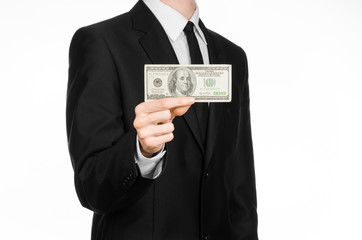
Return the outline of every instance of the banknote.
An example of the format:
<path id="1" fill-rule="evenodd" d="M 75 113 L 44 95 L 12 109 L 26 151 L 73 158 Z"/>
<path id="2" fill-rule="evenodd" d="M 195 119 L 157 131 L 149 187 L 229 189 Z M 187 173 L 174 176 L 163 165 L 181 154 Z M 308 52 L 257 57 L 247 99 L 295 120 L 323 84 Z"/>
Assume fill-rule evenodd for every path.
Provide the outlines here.
<path id="1" fill-rule="evenodd" d="M 146 64 L 144 69 L 145 97 L 145 101 L 150 101 L 168 97 L 176 97 L 191 96 L 195 97 L 196 102 L 231 102 L 232 98 L 232 72 L 231 65 L 222 65 L 218 64 L 204 65 L 162 65 Z"/>

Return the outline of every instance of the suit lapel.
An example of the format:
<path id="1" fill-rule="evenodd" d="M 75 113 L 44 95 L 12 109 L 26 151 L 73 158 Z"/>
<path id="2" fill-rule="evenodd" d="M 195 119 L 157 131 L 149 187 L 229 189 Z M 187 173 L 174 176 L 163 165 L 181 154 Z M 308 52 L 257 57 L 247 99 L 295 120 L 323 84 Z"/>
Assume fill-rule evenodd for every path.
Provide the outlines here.
<path id="1" fill-rule="evenodd" d="M 212 157 L 215 146 L 216 140 L 217 142 L 217 137 L 221 127 L 220 125 L 220 121 L 223 115 L 223 108 L 221 104 L 217 103 L 210 103 L 209 110 L 208 127 L 207 132 L 207 136 L 206 149 L 204 161 L 204 169 L 207 169 Z M 209 57 L 210 64 L 225 64 L 225 60 L 222 56 L 220 49 L 215 45 L 215 41 L 212 35 L 208 29 L 204 25 L 202 21 L 200 20 L 199 24 L 205 36 L 208 45 L 208 49 Z"/>
<path id="2" fill-rule="evenodd" d="M 138 3 L 131 9 L 130 13 L 132 17 L 133 23 L 133 29 L 143 32 L 143 34 L 138 41 L 150 59 L 152 63 L 157 64 L 178 64 L 178 60 L 171 44 L 164 30 L 161 25 L 153 14 L 143 2 L 144 1 L 138 1 Z"/>
<path id="3" fill-rule="evenodd" d="M 144 33 L 139 40 L 139 42 L 142 47 L 153 64 L 179 64 L 177 57 L 169 40 L 164 30 L 161 25 L 153 14 L 143 2 L 144 1 L 139 1 L 132 9 L 130 13 L 132 17 L 134 30 L 135 29 Z M 201 132 L 199 128 L 195 110 L 192 106 L 183 117 L 186 121 L 201 150 L 204 152 L 204 145 L 201 136 Z"/>

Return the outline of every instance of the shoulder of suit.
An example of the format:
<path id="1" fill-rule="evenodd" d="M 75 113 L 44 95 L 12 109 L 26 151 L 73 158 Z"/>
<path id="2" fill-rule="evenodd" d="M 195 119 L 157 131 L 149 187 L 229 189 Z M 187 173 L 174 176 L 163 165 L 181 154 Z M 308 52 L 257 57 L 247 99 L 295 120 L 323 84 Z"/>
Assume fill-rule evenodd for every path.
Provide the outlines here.
<path id="1" fill-rule="evenodd" d="M 244 50 L 239 46 L 228 39 L 217 33 L 213 31 L 208 29 L 209 33 L 213 38 L 216 46 L 221 49 L 223 49 L 221 50 L 230 54 L 236 54 L 240 55 L 244 58 L 246 55 Z"/>
<path id="2" fill-rule="evenodd" d="M 78 31 L 87 31 L 87 30 L 91 32 L 93 31 L 103 36 L 112 34 L 116 33 L 120 33 L 129 31 L 132 27 L 132 21 L 129 12 L 127 12 L 109 19 L 104 20 L 99 22 L 88 25 L 80 28 Z"/>

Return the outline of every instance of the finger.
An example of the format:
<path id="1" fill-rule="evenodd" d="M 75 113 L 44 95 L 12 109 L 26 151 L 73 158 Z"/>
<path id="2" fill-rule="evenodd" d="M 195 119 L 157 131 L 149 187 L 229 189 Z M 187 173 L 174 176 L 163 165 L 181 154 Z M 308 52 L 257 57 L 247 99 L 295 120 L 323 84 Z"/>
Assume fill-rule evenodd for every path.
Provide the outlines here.
<path id="1" fill-rule="evenodd" d="M 167 122 L 172 119 L 171 112 L 168 110 L 163 110 L 165 111 L 161 111 L 152 113 L 142 114 L 136 115 L 136 117 L 134 121 L 134 127 L 137 129 L 143 128 L 147 126 L 148 125 L 153 125 L 165 122 Z"/>
<path id="2" fill-rule="evenodd" d="M 188 106 L 184 107 L 177 107 L 173 109 L 169 110 L 171 111 L 171 119 L 172 119 L 176 116 L 181 116 L 185 114 L 189 109 L 192 106 Z"/>
<path id="3" fill-rule="evenodd" d="M 144 139 L 152 137 L 156 137 L 162 135 L 171 133 L 174 131 L 174 127 L 173 123 L 169 122 L 171 123 L 167 123 L 159 125 L 150 125 L 142 129 L 138 130 L 138 135 L 139 139 Z"/>
<path id="4" fill-rule="evenodd" d="M 147 120 L 149 124 L 154 124 L 165 123 L 171 120 L 172 118 L 171 111 L 169 110 L 164 110 L 157 112 L 149 113 L 147 117 Z"/>
<path id="5" fill-rule="evenodd" d="M 173 133 L 168 133 L 170 134 L 160 135 L 161 136 L 147 138 L 143 140 L 140 140 L 140 142 L 144 150 L 147 151 L 151 150 L 152 151 L 158 148 L 163 144 L 171 141 L 174 137 Z"/>
<path id="6" fill-rule="evenodd" d="M 157 125 L 150 126 L 150 130 L 152 131 L 154 136 L 159 136 L 171 133 L 175 130 L 174 125 L 172 122 L 170 122 L 168 123 Z"/>
<path id="7" fill-rule="evenodd" d="M 174 98 L 166 98 L 153 101 L 149 102 L 144 102 L 136 106 L 136 110 L 135 108 L 136 113 L 148 112 L 148 113 L 172 109 L 176 107 L 189 106 L 193 104 L 195 102 L 195 98 L 191 97 L 178 97 Z"/>
<path id="8" fill-rule="evenodd" d="M 169 133 L 167 134 L 166 134 L 150 138 L 149 137 L 149 141 L 152 145 L 156 146 L 159 145 L 172 141 L 174 137 L 173 133 Z"/>
<path id="9" fill-rule="evenodd" d="M 165 121 L 157 123 L 158 125 L 168 123 L 172 123 L 172 122 L 175 117 L 173 116 L 171 116 L 171 118 Z"/>

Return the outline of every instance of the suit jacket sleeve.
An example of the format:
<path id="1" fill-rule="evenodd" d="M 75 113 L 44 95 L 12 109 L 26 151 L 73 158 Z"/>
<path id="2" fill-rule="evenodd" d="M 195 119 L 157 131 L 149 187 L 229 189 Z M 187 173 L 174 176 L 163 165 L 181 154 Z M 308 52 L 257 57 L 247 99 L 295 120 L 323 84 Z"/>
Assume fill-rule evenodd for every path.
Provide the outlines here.
<path id="1" fill-rule="evenodd" d="M 232 180 L 233 185 L 232 190 L 231 206 L 232 210 L 231 218 L 234 232 L 234 239 L 245 240 L 258 240 L 257 231 L 257 223 L 258 223 L 256 210 L 257 206 L 255 178 L 254 162 L 252 140 L 250 118 L 248 74 L 248 70 L 247 59 L 244 51 L 241 48 L 244 76 L 242 87 L 240 114 L 240 120 L 238 126 L 239 130 L 236 155 L 234 158 Z"/>
<path id="2" fill-rule="evenodd" d="M 76 190 L 81 203 L 85 207 L 99 213 L 106 212 L 121 208 L 138 199 L 148 188 L 152 184 L 152 180 L 143 178 L 135 162 L 134 156 L 135 150 L 136 132 L 134 128 L 128 128 L 124 125 L 120 86 L 116 67 L 106 43 L 93 27 L 86 27 L 78 30 L 73 37 L 70 48 L 69 57 L 69 75 L 67 97 L 67 107 L 66 112 L 68 145 L 74 170 Z"/>

